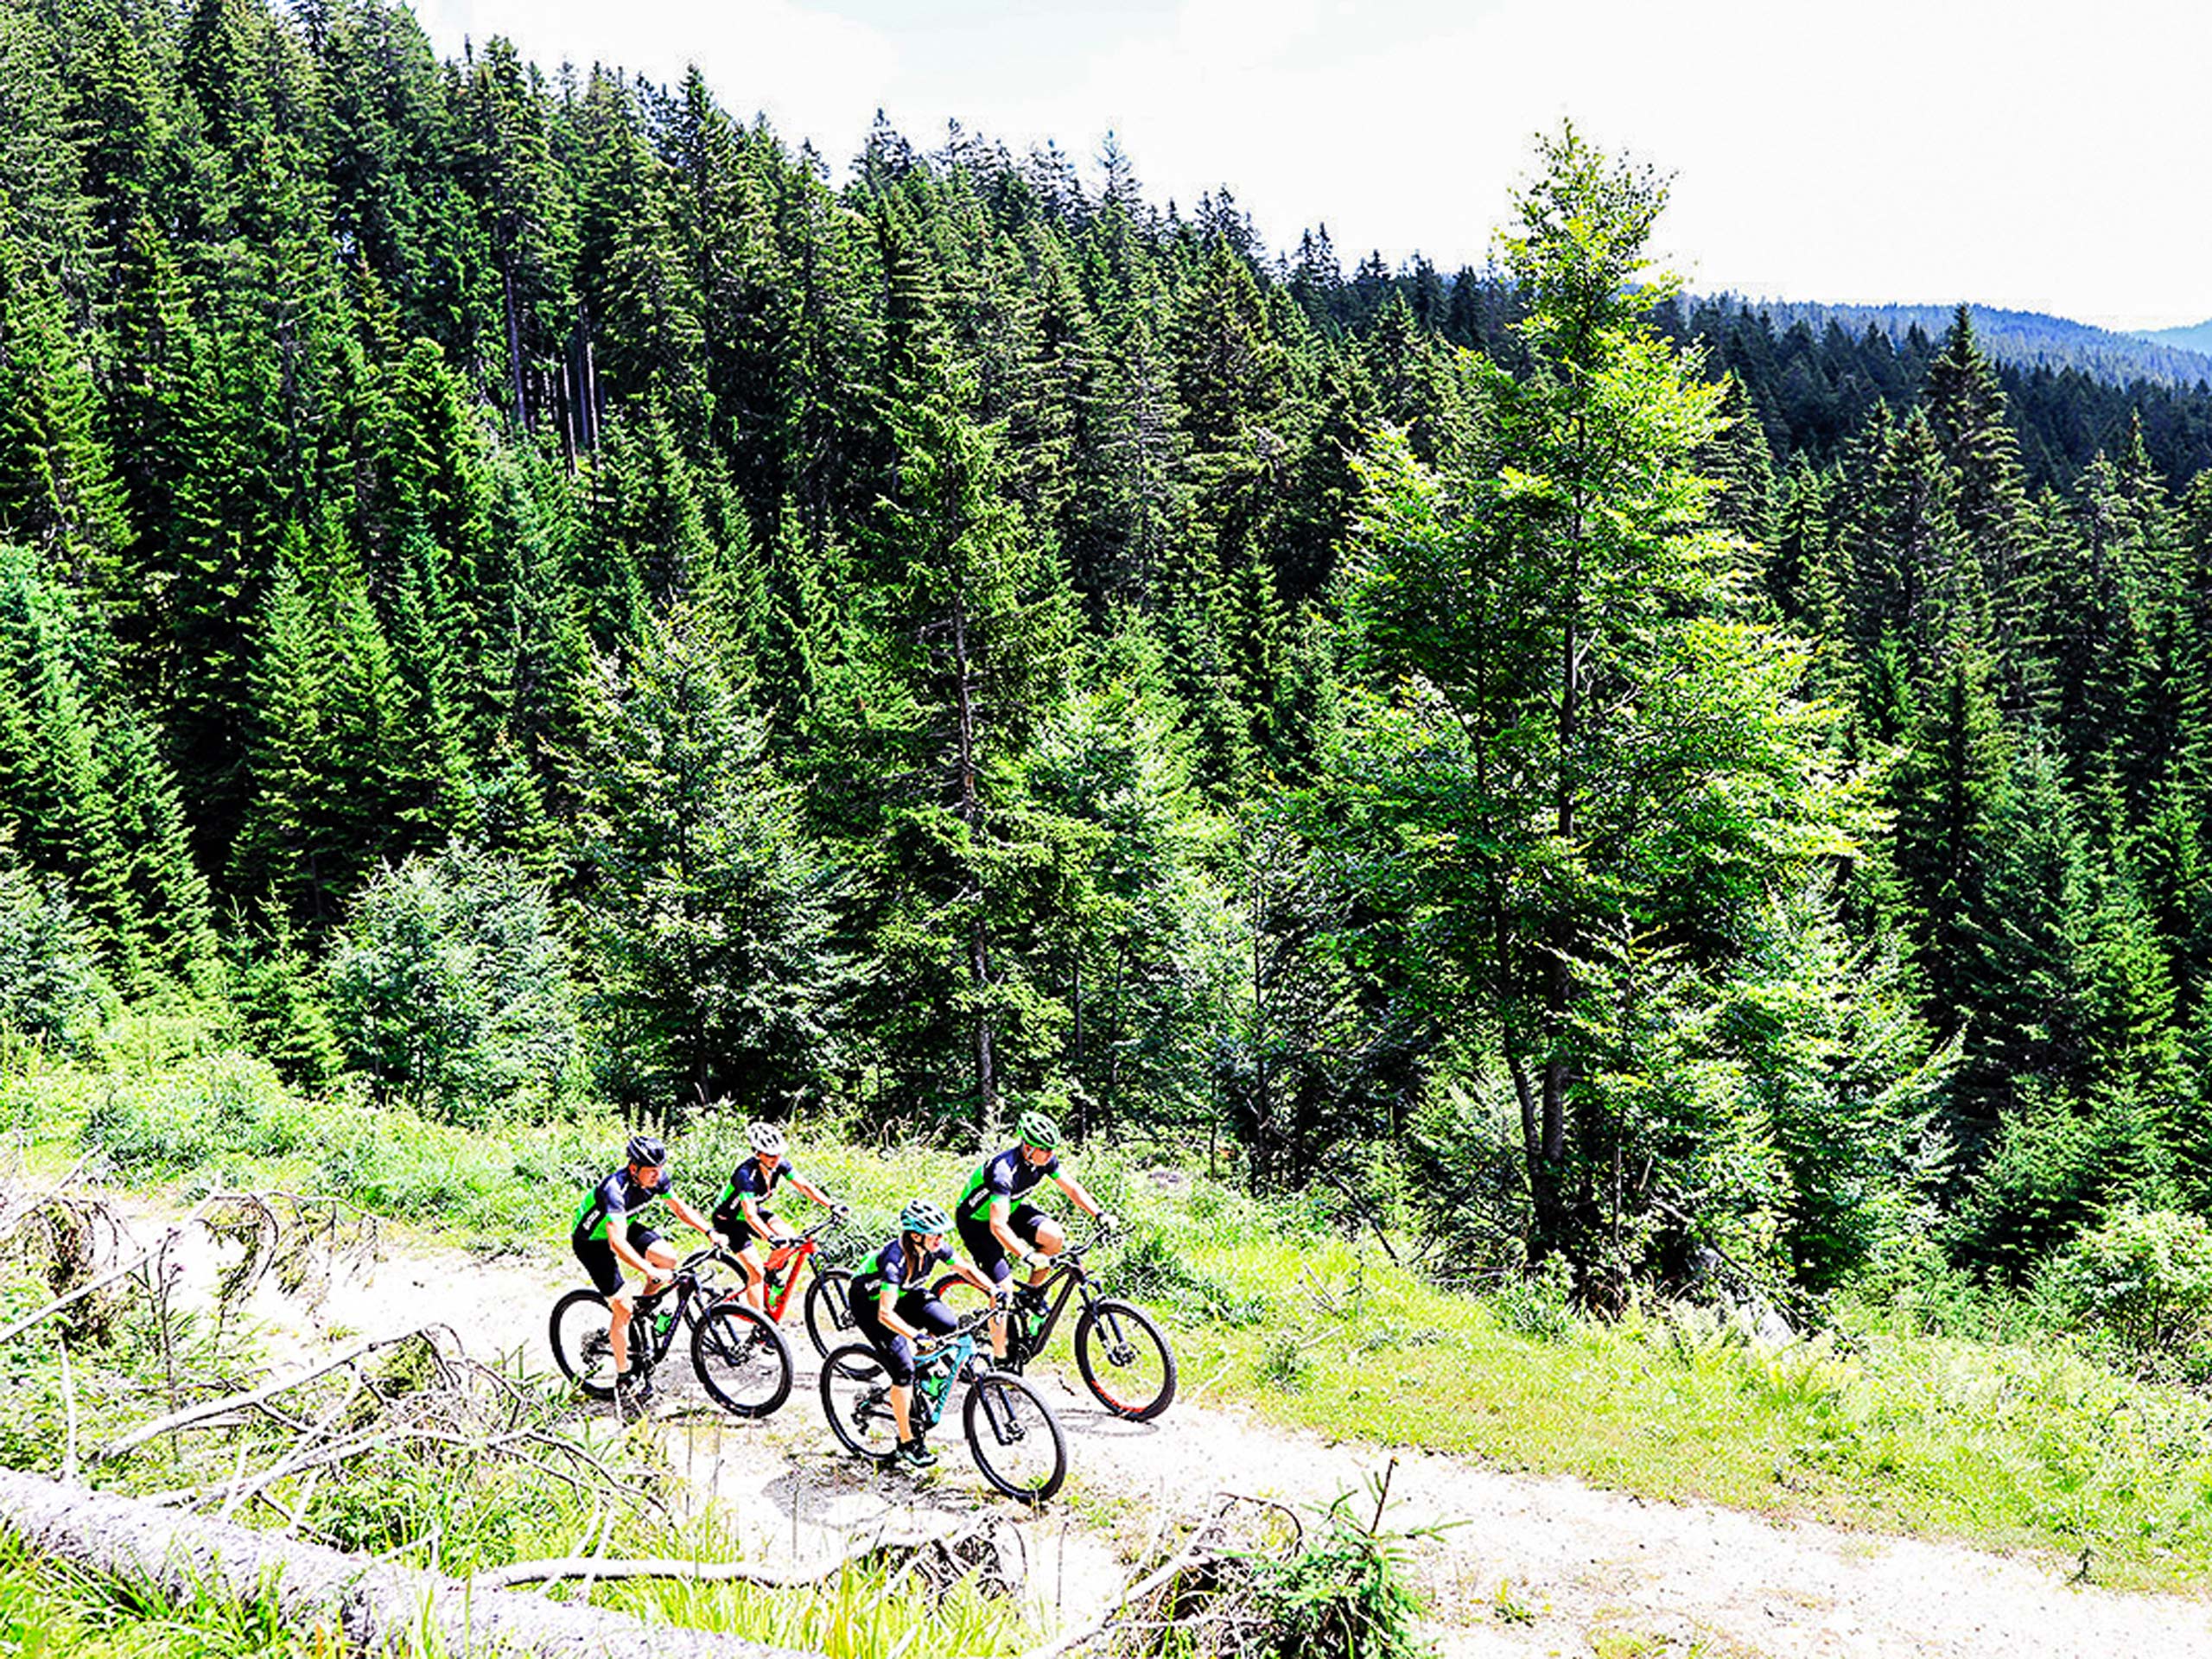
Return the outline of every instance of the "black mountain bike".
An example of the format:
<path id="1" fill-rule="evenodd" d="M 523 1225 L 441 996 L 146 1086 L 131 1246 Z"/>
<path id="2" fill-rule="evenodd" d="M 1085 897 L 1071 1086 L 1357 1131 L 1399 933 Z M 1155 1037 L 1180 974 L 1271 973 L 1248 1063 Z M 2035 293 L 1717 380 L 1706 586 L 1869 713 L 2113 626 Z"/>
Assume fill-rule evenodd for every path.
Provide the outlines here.
<path id="1" fill-rule="evenodd" d="M 635 1300 L 626 1344 L 633 1369 L 641 1381 L 665 1360 L 680 1329 L 690 1328 L 692 1364 L 708 1394 L 725 1410 L 743 1418 L 763 1418 L 782 1407 L 791 1393 L 794 1375 L 793 1357 L 777 1325 L 744 1303 L 741 1288 L 715 1283 L 716 1268 L 737 1268 L 735 1262 L 718 1248 L 708 1248 L 683 1260 L 667 1285 Z M 605 1401 L 615 1393 L 608 1300 L 594 1288 L 568 1292 L 554 1306 L 550 1325 L 550 1345 L 562 1371 L 588 1397 Z"/>
<path id="2" fill-rule="evenodd" d="M 1025 1307 L 1019 1292 L 1007 1314 L 1006 1369 L 1019 1371 L 1044 1351 L 1071 1299 L 1080 1296 L 1083 1306 L 1072 1335 L 1077 1368 L 1087 1388 L 1109 1413 L 1131 1421 L 1149 1421 L 1164 1413 L 1173 1402 L 1177 1382 L 1176 1362 L 1166 1336 L 1148 1315 L 1126 1301 L 1097 1295 L 1083 1257 L 1101 1242 L 1096 1235 L 1079 1245 L 1071 1244 L 1052 1259 L 1052 1273 L 1038 1291 L 1042 1302 Z M 959 1311 L 971 1310 L 982 1294 L 963 1279 L 949 1275 L 934 1286 L 935 1294 Z"/>
<path id="3" fill-rule="evenodd" d="M 1066 1452 L 1063 1431 L 1041 1395 L 1021 1377 L 993 1367 L 987 1346 L 979 1351 L 976 1336 L 989 1319 L 988 1310 L 963 1318 L 954 1331 L 930 1344 L 917 1356 L 909 1417 L 917 1434 L 925 1433 L 944 1417 L 955 1386 L 967 1383 L 961 1414 L 963 1435 L 977 1468 L 996 1490 L 1023 1501 L 1040 1503 L 1055 1494 L 1065 1479 Z M 896 1425 L 889 1399 L 890 1377 L 872 1345 L 860 1341 L 837 1348 L 823 1359 L 819 1380 L 823 1407 L 832 1433 L 850 1451 L 881 1464 L 897 1451 Z"/>

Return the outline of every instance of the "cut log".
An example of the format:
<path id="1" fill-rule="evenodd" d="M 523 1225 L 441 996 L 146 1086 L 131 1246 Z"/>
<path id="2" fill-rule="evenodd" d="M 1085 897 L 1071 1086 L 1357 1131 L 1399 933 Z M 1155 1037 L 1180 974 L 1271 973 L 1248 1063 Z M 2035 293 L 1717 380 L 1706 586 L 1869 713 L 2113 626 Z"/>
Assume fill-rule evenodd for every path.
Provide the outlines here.
<path id="1" fill-rule="evenodd" d="M 428 1631 L 435 1631 L 448 1653 L 502 1651 L 558 1659 L 634 1659 L 642 1652 L 664 1659 L 820 1659 L 752 1641 L 660 1625 L 609 1611 L 467 1584 L 249 1529 L 177 1513 L 119 1495 L 88 1491 L 18 1471 L 0 1470 L 0 1525 L 34 1554 L 62 1560 L 102 1577 L 156 1586 L 184 1605 L 210 1588 L 243 1605 L 273 1593 L 288 1624 L 338 1628 L 351 1650 L 384 1654 Z"/>

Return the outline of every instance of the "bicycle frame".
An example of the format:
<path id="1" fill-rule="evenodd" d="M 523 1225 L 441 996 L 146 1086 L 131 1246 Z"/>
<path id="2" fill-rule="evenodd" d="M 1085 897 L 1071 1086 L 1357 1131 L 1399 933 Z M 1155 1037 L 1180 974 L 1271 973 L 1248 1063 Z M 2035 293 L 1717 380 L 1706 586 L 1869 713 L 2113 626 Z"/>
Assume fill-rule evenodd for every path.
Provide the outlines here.
<path id="1" fill-rule="evenodd" d="M 935 1427 L 942 1419 L 955 1382 L 964 1375 L 977 1347 L 972 1331 L 962 1330 L 944 1340 L 916 1364 L 915 1394 L 925 1405 L 926 1419 L 919 1426 L 925 1429 Z"/>
<path id="2" fill-rule="evenodd" d="M 732 1292 L 719 1291 L 712 1285 L 710 1270 L 716 1265 L 734 1265 L 733 1259 L 717 1246 L 696 1252 L 679 1263 L 670 1285 L 637 1300 L 631 1321 L 632 1341 L 634 1344 L 641 1323 L 647 1338 L 642 1352 L 650 1365 L 656 1367 L 664 1359 L 680 1328 L 696 1328 L 705 1309 Z M 674 1312 L 664 1328 L 656 1318 L 671 1295 L 676 1298 Z"/>
<path id="3" fill-rule="evenodd" d="M 1046 1300 L 1042 1315 L 1015 1315 L 1015 1321 L 1027 1328 L 1022 1338 L 1023 1346 L 1033 1355 L 1041 1353 L 1050 1342 L 1059 1319 L 1071 1300 L 1079 1294 L 1087 1308 L 1096 1300 L 1081 1257 L 1096 1241 L 1091 1239 L 1080 1245 L 1068 1245 L 1055 1260 L 1051 1273 L 1039 1290 Z"/>
<path id="4" fill-rule="evenodd" d="M 838 1218 L 834 1212 L 795 1238 L 778 1243 L 763 1260 L 764 1310 L 770 1319 L 779 1325 L 802 1274 L 801 1268 L 813 1263 L 819 1249 L 819 1236 L 837 1223 Z M 779 1283 L 775 1281 L 777 1274 L 788 1268 Z"/>

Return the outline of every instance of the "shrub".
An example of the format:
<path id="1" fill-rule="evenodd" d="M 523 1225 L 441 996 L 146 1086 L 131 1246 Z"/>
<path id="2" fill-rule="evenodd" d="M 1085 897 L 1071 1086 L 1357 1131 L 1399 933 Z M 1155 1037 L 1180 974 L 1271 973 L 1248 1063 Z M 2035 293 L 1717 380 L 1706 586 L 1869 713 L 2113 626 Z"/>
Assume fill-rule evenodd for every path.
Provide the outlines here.
<path id="1" fill-rule="evenodd" d="M 481 1123 L 500 1108 L 550 1103 L 578 1052 L 579 1039 L 564 946 L 554 925 L 548 897 L 513 861 L 463 847 L 379 871 L 363 891 L 334 956 L 330 975 L 334 1020 L 350 1054 L 374 1079 L 379 1096 L 461 1122 Z"/>
<path id="2" fill-rule="evenodd" d="M 16 1035 L 64 1049 L 79 1045 L 98 1027 L 103 992 L 87 931 L 59 879 L 41 880 L 27 870 L 0 844 L 0 1035 Z"/>
<path id="3" fill-rule="evenodd" d="M 1503 1328 L 1531 1340 L 1554 1343 L 1564 1341 L 1576 1328 L 1571 1301 L 1573 1287 L 1572 1270 L 1563 1256 L 1554 1255 L 1531 1273 L 1508 1276 L 1491 1300 L 1493 1310 Z"/>
<path id="4" fill-rule="evenodd" d="M 2051 1262 L 2042 1290 L 2080 1322 L 2104 1334 L 2139 1364 L 2182 1356 L 2204 1335 L 2212 1305 L 2212 1226 L 2196 1216 L 2127 1206 L 2114 1210 L 2099 1224 L 2081 1234 Z"/>
<path id="5" fill-rule="evenodd" d="M 1413 1586 L 1407 1543 L 1413 1535 L 1385 1531 L 1380 1524 L 1387 1494 L 1387 1478 L 1370 1483 L 1376 1513 L 1370 1522 L 1353 1514 L 1353 1495 L 1343 1494 L 1323 1513 L 1317 1539 L 1286 1562 L 1261 1562 L 1260 1600 L 1268 1618 L 1261 1648 L 1269 1659 L 1416 1659 L 1430 1650 L 1416 1634 L 1423 1604 Z"/>
<path id="6" fill-rule="evenodd" d="M 251 1156 L 281 1156 L 315 1141 L 323 1128 L 315 1109 L 291 1094 L 265 1060 L 229 1051 L 200 1058 L 150 1078 L 113 1078 L 86 1116 L 86 1138 L 102 1147 L 124 1172 L 173 1175 L 224 1166 L 226 1160 Z"/>

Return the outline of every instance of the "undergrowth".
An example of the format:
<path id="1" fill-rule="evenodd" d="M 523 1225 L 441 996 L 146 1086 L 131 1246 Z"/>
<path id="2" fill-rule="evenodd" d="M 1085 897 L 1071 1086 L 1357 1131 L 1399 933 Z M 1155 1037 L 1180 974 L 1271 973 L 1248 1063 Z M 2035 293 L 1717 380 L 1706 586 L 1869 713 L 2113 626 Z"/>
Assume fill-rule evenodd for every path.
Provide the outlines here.
<path id="1" fill-rule="evenodd" d="M 1834 1304 L 1821 1338 L 1773 1348 L 1728 1316 L 1647 1303 L 1605 1325 L 1575 1314 L 1557 1281 L 1510 1280 L 1486 1296 L 1458 1294 L 1388 1260 L 1378 1246 L 1158 1159 L 1078 1148 L 1070 1166 L 1131 1228 L 1093 1258 L 1103 1284 L 1154 1306 L 1174 1331 L 1185 1401 L 1243 1400 L 1267 1415 L 1337 1436 L 1465 1453 L 1503 1467 L 1573 1475 L 1620 1490 L 2044 1550 L 2072 1564 L 2086 1550 L 2101 1582 L 2184 1586 L 2212 1579 L 2212 1403 L 2192 1387 L 2127 1374 L 2022 1299 L 1997 1295 L 1935 1268 Z M 102 1071 L 33 1062 L 0 1078 L 0 1123 L 34 1146 L 34 1164 L 67 1168 L 94 1138 L 124 1179 L 183 1195 L 241 1179 L 332 1192 L 461 1243 L 527 1246 L 565 1264 L 563 1238 L 583 1180 L 616 1160 L 624 1127 L 610 1117 L 461 1131 L 344 1096 L 306 1112 L 269 1073 L 220 1054 L 154 1054 Z M 793 1126 L 797 1164 L 857 1213 L 832 1240 L 832 1259 L 874 1246 L 912 1196 L 950 1197 L 982 1150 L 855 1147 L 804 1121 Z M 697 1122 L 673 1138 L 677 1181 L 696 1199 L 710 1198 L 739 1154 L 743 1117 L 733 1112 Z M 812 1207 L 794 1194 L 783 1211 L 804 1224 Z"/>

